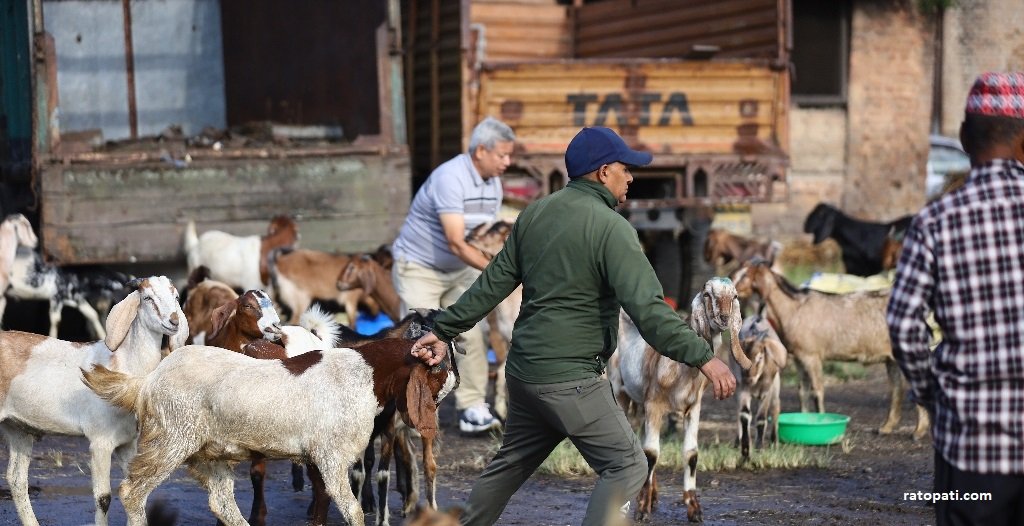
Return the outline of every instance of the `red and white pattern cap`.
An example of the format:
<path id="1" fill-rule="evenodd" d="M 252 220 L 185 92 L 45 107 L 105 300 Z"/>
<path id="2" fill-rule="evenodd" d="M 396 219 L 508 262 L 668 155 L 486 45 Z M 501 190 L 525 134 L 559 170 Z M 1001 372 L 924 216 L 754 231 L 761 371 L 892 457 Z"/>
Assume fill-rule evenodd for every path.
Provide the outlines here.
<path id="1" fill-rule="evenodd" d="M 988 72 L 979 76 L 972 87 L 968 95 L 965 109 L 966 113 L 1024 119 L 1024 72 L 1016 72 L 1002 73 Z"/>

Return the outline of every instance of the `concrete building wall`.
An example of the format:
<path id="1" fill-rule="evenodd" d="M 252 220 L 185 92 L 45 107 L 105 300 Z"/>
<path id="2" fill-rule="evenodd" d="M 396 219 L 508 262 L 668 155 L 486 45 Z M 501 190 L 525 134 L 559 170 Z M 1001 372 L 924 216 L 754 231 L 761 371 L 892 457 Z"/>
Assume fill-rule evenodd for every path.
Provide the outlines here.
<path id="1" fill-rule="evenodd" d="M 131 2 L 138 131 L 140 135 L 155 135 L 171 124 L 180 124 L 186 134 L 196 133 L 205 126 L 224 127 L 226 123 L 219 1 L 215 0 L 136 0 Z M 102 129 L 104 139 L 123 139 L 130 136 L 122 4 L 119 0 L 45 0 L 44 4 L 44 26 L 54 37 L 57 53 L 60 128 L 62 132 Z"/>
<path id="2" fill-rule="evenodd" d="M 846 111 L 840 107 L 816 108 L 803 108 L 794 106 L 790 113 L 790 165 L 787 176 L 788 188 L 788 199 L 783 203 L 758 205 L 751 206 L 752 221 L 755 235 L 781 240 L 802 236 L 802 224 L 808 212 L 818 203 L 824 201 L 838 204 L 841 198 L 846 169 L 847 130 Z"/>
<path id="3" fill-rule="evenodd" d="M 946 11 L 944 16 L 942 50 L 942 109 L 940 133 L 957 138 L 967 93 L 976 77 L 985 71 L 1024 71 L 1024 0 L 960 0 L 956 6 Z"/>

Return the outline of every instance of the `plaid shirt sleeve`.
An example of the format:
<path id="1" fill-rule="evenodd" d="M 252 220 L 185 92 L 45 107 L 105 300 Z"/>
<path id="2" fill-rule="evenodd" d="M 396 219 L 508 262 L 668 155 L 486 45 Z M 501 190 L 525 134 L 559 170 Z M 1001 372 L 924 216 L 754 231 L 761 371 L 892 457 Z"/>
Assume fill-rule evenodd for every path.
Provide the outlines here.
<path id="1" fill-rule="evenodd" d="M 924 228 L 920 216 L 912 223 L 905 236 L 903 250 L 897 267 L 895 280 L 887 310 L 887 321 L 894 357 L 909 381 L 915 401 L 930 409 L 934 407 L 935 378 L 931 366 L 932 353 L 929 348 L 931 333 L 926 321 L 932 300 L 935 286 L 935 259 L 932 242 Z"/>

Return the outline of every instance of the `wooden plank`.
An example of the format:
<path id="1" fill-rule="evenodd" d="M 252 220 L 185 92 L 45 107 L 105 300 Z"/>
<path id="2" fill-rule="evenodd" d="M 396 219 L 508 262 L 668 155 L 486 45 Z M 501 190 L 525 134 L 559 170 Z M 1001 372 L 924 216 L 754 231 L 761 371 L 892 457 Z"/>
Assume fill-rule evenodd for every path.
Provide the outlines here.
<path id="1" fill-rule="evenodd" d="M 628 57 L 652 56 L 675 57 L 684 56 L 693 44 L 708 44 L 721 46 L 722 52 L 734 56 L 762 56 L 775 57 L 780 32 L 778 6 L 776 0 L 728 0 L 719 2 L 641 2 L 613 1 L 584 5 L 577 12 L 573 46 L 577 57 L 619 56 Z M 773 51 L 763 52 L 761 48 L 752 46 L 752 42 L 767 43 Z M 741 50 L 756 51 L 759 55 L 736 53 Z M 766 40 L 761 31 L 769 27 L 769 35 Z"/>
<path id="2" fill-rule="evenodd" d="M 298 217 L 303 246 L 323 250 L 363 250 L 392 240 L 406 215 L 411 190 L 408 157 L 404 155 L 364 155 L 295 160 L 253 160 L 231 163 L 194 163 L 189 167 L 177 169 L 163 165 L 112 166 L 92 165 L 49 166 L 41 173 L 43 190 L 42 231 L 45 251 L 62 264 L 159 262 L 180 260 L 183 227 L 190 218 L 197 222 L 200 231 L 215 228 L 241 235 L 263 233 L 271 216 L 283 213 Z"/>
<path id="3" fill-rule="evenodd" d="M 653 151 L 676 154 L 729 153 L 752 148 L 778 155 L 782 152 L 777 144 L 778 103 L 777 94 L 779 73 L 762 64 L 721 62 L 653 61 L 603 61 L 524 63 L 485 70 L 481 76 L 481 89 L 478 110 L 483 114 L 499 115 L 517 130 L 517 144 L 530 153 L 563 153 L 568 140 L 584 125 L 605 125 L 616 128 Z"/>

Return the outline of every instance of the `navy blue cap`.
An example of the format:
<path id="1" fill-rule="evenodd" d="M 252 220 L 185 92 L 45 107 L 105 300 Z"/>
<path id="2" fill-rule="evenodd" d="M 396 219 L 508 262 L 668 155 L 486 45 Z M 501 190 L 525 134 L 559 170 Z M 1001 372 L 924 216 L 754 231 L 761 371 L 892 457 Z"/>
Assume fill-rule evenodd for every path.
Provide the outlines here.
<path id="1" fill-rule="evenodd" d="M 630 149 L 619 135 L 611 129 L 604 127 L 585 127 L 578 132 L 568 145 L 565 155 L 565 160 L 568 176 L 574 178 L 593 172 L 603 165 L 618 162 L 632 166 L 643 166 L 649 164 L 653 158 L 651 153 L 637 151 Z"/>

